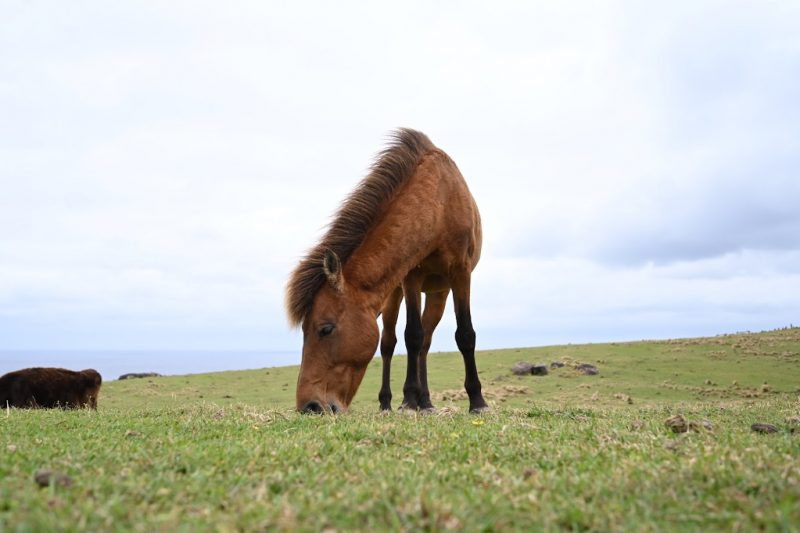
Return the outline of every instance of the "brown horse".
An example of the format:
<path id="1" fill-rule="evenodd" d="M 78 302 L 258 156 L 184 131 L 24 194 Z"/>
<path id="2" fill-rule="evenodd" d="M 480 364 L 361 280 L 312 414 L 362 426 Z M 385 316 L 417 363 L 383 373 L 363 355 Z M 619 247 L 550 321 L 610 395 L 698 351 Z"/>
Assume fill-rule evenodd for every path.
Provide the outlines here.
<path id="1" fill-rule="evenodd" d="M 384 311 L 384 324 L 392 324 L 392 334 L 383 336 L 384 386 L 381 391 L 381 408 L 389 408 L 391 394 L 388 388 L 389 354 L 394 347 L 394 325 L 401 300 L 405 298 L 407 315 L 405 337 L 408 359 L 403 406 L 414 409 L 430 407 L 425 358 L 421 356 L 427 340 L 441 317 L 448 293 L 452 289 L 457 326 L 455 338 L 465 364 L 465 385 L 472 413 L 486 409 L 474 356 L 475 338 L 470 309 L 470 279 L 480 256 L 482 237 L 479 211 L 456 164 L 421 132 L 402 128 L 394 133 L 393 142 L 380 154 L 368 175 L 344 202 L 323 238 L 295 268 L 287 287 L 287 310 L 292 326 L 302 326 L 304 341 L 296 394 L 297 409 L 303 412 L 339 412 L 348 408 L 380 341 L 376 318 Z M 426 293 L 427 329 L 420 311 L 422 291 Z"/>

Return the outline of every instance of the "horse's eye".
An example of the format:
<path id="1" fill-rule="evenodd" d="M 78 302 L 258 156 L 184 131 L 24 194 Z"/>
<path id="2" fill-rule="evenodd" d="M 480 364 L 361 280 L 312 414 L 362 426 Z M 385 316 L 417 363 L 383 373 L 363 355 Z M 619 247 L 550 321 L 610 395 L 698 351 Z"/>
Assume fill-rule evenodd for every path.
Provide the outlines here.
<path id="1" fill-rule="evenodd" d="M 320 337 L 324 337 L 330 335 L 333 331 L 335 327 L 334 325 L 330 324 L 324 324 L 319 330 L 319 335 Z"/>

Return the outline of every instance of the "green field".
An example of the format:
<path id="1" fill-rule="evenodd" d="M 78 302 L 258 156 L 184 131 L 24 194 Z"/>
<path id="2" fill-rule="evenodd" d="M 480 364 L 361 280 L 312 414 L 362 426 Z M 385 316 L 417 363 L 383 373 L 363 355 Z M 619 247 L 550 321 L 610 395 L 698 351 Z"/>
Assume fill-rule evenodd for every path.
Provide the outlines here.
<path id="1" fill-rule="evenodd" d="M 463 369 L 459 354 L 432 354 L 429 359 L 431 389 L 438 414 L 377 413 L 380 360 L 374 361 L 349 413 L 342 416 L 300 416 L 292 410 L 297 367 L 105 382 L 98 411 L 7 410 L 0 417 L 0 531 L 100 530 L 179 531 L 216 530 L 464 530 L 477 531 L 583 529 L 668 530 L 800 530 L 800 328 L 753 334 L 728 335 L 704 339 L 543 347 L 478 352 L 478 366 L 492 412 L 477 416 L 467 414 L 467 402 L 462 391 Z M 568 363 L 546 376 L 513 376 L 509 370 L 517 361 Z M 43 468 L 66 475 L 69 481 L 40 488 L 33 478 Z M 689 432 L 673 433 L 663 422 L 676 413 L 695 423 Z M 395 359 L 395 406 L 401 394 L 405 360 Z M 587 377 L 571 367 L 576 362 L 596 364 L 601 374 Z M 752 423 L 774 423 L 778 433 L 754 433 Z"/>

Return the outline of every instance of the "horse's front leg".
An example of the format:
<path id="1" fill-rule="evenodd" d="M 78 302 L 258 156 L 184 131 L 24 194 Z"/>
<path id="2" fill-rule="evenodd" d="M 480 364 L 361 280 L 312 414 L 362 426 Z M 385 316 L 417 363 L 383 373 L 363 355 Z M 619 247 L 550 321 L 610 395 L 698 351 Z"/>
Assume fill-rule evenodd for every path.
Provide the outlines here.
<path id="1" fill-rule="evenodd" d="M 423 279 L 421 275 L 412 272 L 408 274 L 403 283 L 403 287 L 407 316 L 405 334 L 405 342 L 408 355 L 408 359 L 406 380 L 403 388 L 404 396 L 401 408 L 407 409 L 418 410 L 420 406 L 420 397 L 421 387 L 418 368 L 418 363 L 423 344 L 424 337 L 420 309 L 421 289 Z"/>
<path id="2" fill-rule="evenodd" d="M 390 380 L 391 368 L 391 363 L 397 340 L 396 335 L 396 325 L 399 313 L 399 309 L 403 296 L 402 288 L 398 287 L 392 291 L 384 304 L 381 315 L 383 326 L 381 337 L 380 347 L 382 362 L 382 383 L 379 395 L 380 409 L 383 411 L 390 411 L 392 397 Z"/>

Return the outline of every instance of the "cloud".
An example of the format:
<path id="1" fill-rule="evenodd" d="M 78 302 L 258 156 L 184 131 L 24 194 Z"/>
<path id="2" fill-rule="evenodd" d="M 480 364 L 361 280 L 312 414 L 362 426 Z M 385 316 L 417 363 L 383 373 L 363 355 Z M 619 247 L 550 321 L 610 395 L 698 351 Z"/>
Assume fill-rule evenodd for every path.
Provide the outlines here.
<path id="1" fill-rule="evenodd" d="M 571 256 L 624 265 L 671 262 L 714 257 L 745 250 L 797 250 L 800 216 L 793 206 L 800 194 L 797 170 L 800 150 L 800 110 L 789 102 L 800 81 L 800 47 L 782 6 L 762 11 L 743 7 L 722 10 L 706 5 L 679 5 L 653 13 L 625 10 L 606 71 L 584 95 L 590 106 L 573 113 L 569 91 L 559 102 L 563 116 L 550 141 L 543 135 L 525 135 L 527 159 L 515 158 L 509 153 L 497 154 L 499 172 L 522 193 L 505 199 L 495 190 L 493 210 L 505 202 L 508 214 L 497 224 L 498 251 L 505 255 L 525 254 L 535 257 Z"/>
<path id="2" fill-rule="evenodd" d="M 675 337 L 719 333 L 714 327 L 723 319 L 731 331 L 765 329 L 788 324 L 796 307 L 795 293 L 800 287 L 800 273 L 796 265 L 800 252 L 747 252 L 704 260 L 683 262 L 660 266 L 652 265 L 622 267 L 569 258 L 547 259 L 508 259 L 480 265 L 475 274 L 476 286 L 473 292 L 474 319 L 482 346 L 519 346 Z M 786 324 L 773 324 L 774 316 L 783 316 Z"/>
<path id="3" fill-rule="evenodd" d="M 800 110 L 794 103 L 800 81 L 800 47 L 795 30 L 797 6 L 694 3 L 641 7 L 621 3 L 575 7 L 560 3 L 510 4 L 490 12 L 476 4 L 407 4 L 396 6 L 237 4 L 236 11 L 216 4 L 125 6 L 89 2 L 77 10 L 54 3 L 15 6 L 0 23 L 1 67 L 0 104 L 6 127 L 0 130 L 0 297 L 7 347 L 192 347 L 297 348 L 298 336 L 287 329 L 282 306 L 284 281 L 297 260 L 313 245 L 341 200 L 360 180 L 391 127 L 410 126 L 423 130 L 459 164 L 483 212 L 485 248 L 475 279 L 475 315 L 482 347 L 717 332 L 734 328 L 784 325 L 798 312 L 787 291 L 797 286 L 799 166 Z M 449 309 L 433 349 L 454 349 L 452 313 Z"/>

